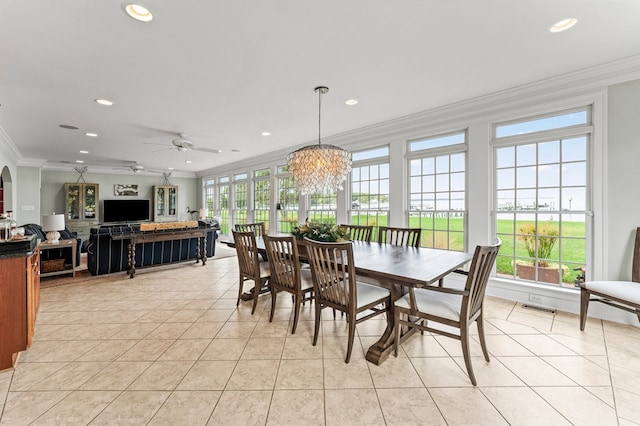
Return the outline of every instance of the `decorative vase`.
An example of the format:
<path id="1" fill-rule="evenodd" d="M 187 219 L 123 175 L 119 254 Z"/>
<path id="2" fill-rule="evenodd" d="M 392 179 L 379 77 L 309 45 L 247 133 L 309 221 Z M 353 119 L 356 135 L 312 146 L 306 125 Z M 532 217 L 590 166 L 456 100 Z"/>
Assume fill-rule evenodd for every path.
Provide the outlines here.
<path id="1" fill-rule="evenodd" d="M 560 270 L 556 267 L 544 267 L 538 266 L 538 281 L 556 284 L 560 284 Z M 535 281 L 535 274 L 536 266 L 532 265 L 524 264 L 516 264 L 517 277 L 528 280 Z"/>

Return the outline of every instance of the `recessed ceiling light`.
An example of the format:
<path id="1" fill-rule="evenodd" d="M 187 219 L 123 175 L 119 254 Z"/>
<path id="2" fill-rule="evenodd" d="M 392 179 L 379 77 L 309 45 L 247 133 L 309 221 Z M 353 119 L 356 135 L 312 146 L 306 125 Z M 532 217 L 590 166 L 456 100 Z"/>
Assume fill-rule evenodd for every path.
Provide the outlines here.
<path id="1" fill-rule="evenodd" d="M 77 130 L 80 128 L 72 125 L 60 124 L 59 127 L 62 128 L 72 130 Z"/>
<path id="2" fill-rule="evenodd" d="M 106 106 L 112 106 L 113 104 L 113 102 L 107 99 L 95 99 L 95 102 L 101 105 Z"/>
<path id="3" fill-rule="evenodd" d="M 174 168 L 172 167 L 168 167 L 168 170 L 174 170 Z"/>
<path id="4" fill-rule="evenodd" d="M 350 99 L 346 101 L 345 100 L 345 104 L 349 106 L 353 106 L 358 104 L 358 100 L 356 99 Z"/>
<path id="5" fill-rule="evenodd" d="M 269 132 L 265 132 L 267 131 L 263 132 L 260 134 L 263 136 L 269 136 L 272 134 Z"/>
<path id="6" fill-rule="evenodd" d="M 99 135 L 96 133 L 88 132 L 84 134 L 87 136 L 90 137 L 96 137 Z"/>
<path id="7" fill-rule="evenodd" d="M 185 162 L 186 164 L 190 164 L 193 162 L 190 160 L 186 160 Z"/>
<path id="8" fill-rule="evenodd" d="M 82 164 L 83 163 L 85 162 L 82 160 L 77 160 L 74 162 Z"/>
<path id="9" fill-rule="evenodd" d="M 89 151 L 85 150 L 80 150 L 79 153 L 84 154 L 89 154 Z"/>
<path id="10" fill-rule="evenodd" d="M 549 32 L 554 33 L 556 33 L 564 31 L 569 29 L 574 26 L 577 22 L 577 18 L 566 18 L 553 24 L 549 29 Z"/>
<path id="11" fill-rule="evenodd" d="M 138 21 L 145 22 L 149 22 L 153 20 L 153 15 L 150 9 L 140 4 L 132 3 L 123 3 L 123 9 L 127 15 L 134 19 Z"/>

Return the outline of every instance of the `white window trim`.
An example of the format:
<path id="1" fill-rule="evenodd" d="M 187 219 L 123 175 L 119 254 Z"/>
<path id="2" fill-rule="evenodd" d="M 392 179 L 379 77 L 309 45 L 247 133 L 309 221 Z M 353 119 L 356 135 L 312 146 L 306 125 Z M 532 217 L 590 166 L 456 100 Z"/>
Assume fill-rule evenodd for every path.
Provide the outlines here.
<path id="1" fill-rule="evenodd" d="M 565 111 L 573 108 L 577 109 L 591 104 L 591 124 L 584 128 L 591 128 L 591 139 L 589 155 L 590 168 L 591 206 L 593 217 L 591 235 L 587 235 L 587 240 L 591 245 L 587 253 L 587 262 L 592 265 L 592 280 L 598 280 L 608 275 L 607 266 L 608 240 L 604 237 L 607 212 L 604 202 L 605 198 L 603 189 L 606 185 L 607 143 L 607 98 L 606 89 L 594 91 L 578 96 L 540 105 L 529 109 L 531 117 L 536 116 L 536 110 L 541 114 L 551 114 L 558 111 Z M 514 281 L 492 276 L 486 294 L 524 303 L 531 303 L 569 312 L 579 312 L 579 295 L 572 289 L 525 282 L 520 282 L 514 287 Z M 527 117 L 526 110 L 513 111 L 513 116 L 492 120 L 491 126 L 495 123 L 503 123 L 515 116 L 520 118 Z M 492 235 L 495 235 L 495 196 L 491 196 L 490 219 Z M 489 170 L 495 171 L 494 144 L 500 144 L 505 137 L 498 142 L 492 137 L 490 141 L 491 162 Z M 491 172 L 491 194 L 495 193 L 495 173 Z M 519 134 L 508 138 L 519 138 Z"/>

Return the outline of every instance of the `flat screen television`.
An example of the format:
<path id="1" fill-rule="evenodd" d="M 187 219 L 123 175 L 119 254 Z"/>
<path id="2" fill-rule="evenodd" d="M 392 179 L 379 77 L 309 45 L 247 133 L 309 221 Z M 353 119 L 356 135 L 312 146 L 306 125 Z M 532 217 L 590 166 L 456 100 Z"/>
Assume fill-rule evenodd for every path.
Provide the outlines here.
<path id="1" fill-rule="evenodd" d="M 107 223 L 120 222 L 135 222 L 150 221 L 150 201 L 146 199 L 111 199 L 103 201 L 103 222 Z"/>

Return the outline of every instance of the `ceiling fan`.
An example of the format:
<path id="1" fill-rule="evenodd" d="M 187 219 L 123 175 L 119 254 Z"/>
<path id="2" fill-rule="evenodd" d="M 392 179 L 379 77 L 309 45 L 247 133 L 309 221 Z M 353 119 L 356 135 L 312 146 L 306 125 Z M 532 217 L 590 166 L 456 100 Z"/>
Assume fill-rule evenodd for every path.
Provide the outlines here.
<path id="1" fill-rule="evenodd" d="M 195 151 L 213 153 L 218 154 L 222 152 L 221 150 L 217 149 L 213 149 L 195 146 L 190 140 L 186 139 L 186 135 L 181 133 L 177 133 L 178 138 L 173 139 L 169 145 L 162 143 L 145 142 L 145 144 L 159 145 L 168 146 L 167 150 L 168 149 L 174 149 L 180 152 Z"/>
<path id="2" fill-rule="evenodd" d="M 114 170 L 129 170 L 136 174 L 140 174 L 145 172 L 152 173 L 163 173 L 159 171 L 145 169 L 144 165 L 143 165 L 136 161 L 136 162 L 130 164 L 126 166 L 114 168 Z"/>

